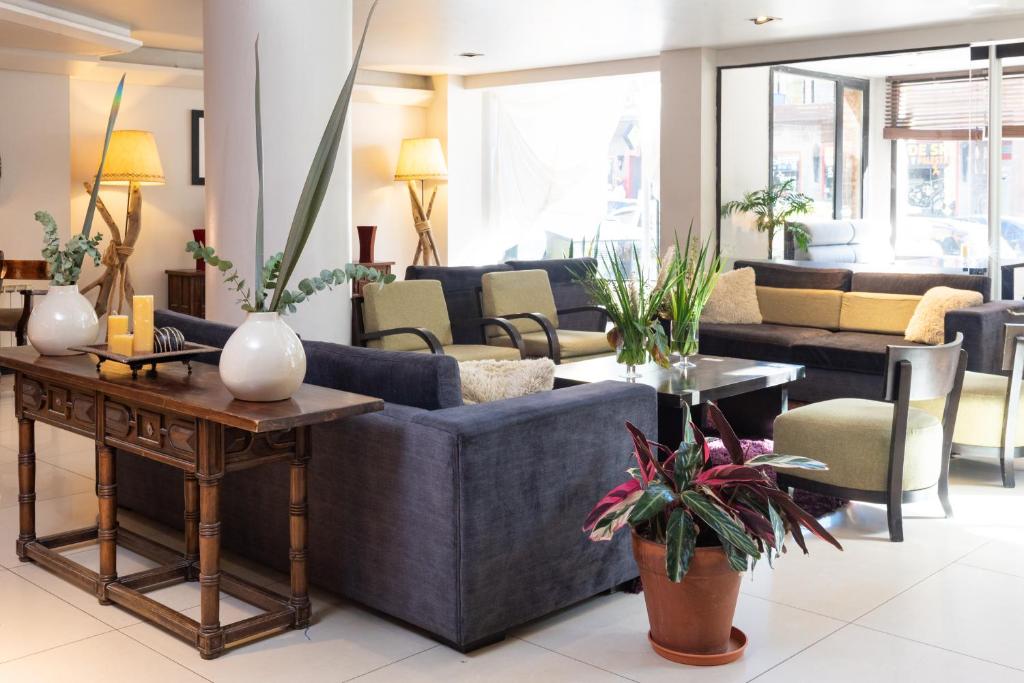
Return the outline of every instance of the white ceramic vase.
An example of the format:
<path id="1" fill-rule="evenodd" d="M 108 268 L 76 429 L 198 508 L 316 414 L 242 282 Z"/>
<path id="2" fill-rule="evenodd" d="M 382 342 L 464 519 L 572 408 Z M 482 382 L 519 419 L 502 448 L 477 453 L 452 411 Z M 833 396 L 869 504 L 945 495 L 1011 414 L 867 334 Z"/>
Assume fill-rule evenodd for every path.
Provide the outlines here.
<path id="1" fill-rule="evenodd" d="M 79 291 L 77 285 L 51 285 L 45 294 L 32 310 L 27 327 L 27 335 L 31 344 L 41 355 L 56 356 L 79 355 L 81 351 L 69 351 L 68 347 L 95 344 L 99 333 L 99 321 L 92 304 Z"/>
<path id="2" fill-rule="evenodd" d="M 284 321 L 278 313 L 262 312 L 248 314 L 246 319 L 229 338 L 222 351 L 219 369 L 221 379 L 234 397 L 241 400 L 267 402 L 287 399 L 297 390 L 304 380 L 306 368 L 306 360 L 303 347 L 297 335 Z"/>

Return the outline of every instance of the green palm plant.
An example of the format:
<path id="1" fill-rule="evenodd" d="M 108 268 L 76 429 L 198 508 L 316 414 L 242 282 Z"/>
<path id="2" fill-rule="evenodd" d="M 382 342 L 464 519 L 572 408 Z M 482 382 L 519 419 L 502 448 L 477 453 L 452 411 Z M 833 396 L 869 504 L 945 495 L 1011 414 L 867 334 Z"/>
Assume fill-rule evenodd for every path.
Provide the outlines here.
<path id="1" fill-rule="evenodd" d="M 809 234 L 801 224 L 791 221 L 794 217 L 808 214 L 813 208 L 813 199 L 794 190 L 795 179 L 789 179 L 781 183 L 771 183 L 764 189 L 746 193 L 742 199 L 727 202 L 721 206 L 721 217 L 727 217 L 736 213 L 751 213 L 755 215 L 755 227 L 760 232 L 768 232 L 768 259 L 773 258 L 773 243 L 776 232 L 781 229 L 790 231 L 800 249 L 807 249 Z"/>
<path id="2" fill-rule="evenodd" d="M 247 312 L 268 312 L 295 313 L 297 305 L 316 293 L 343 284 L 351 278 L 388 283 L 395 279 L 395 275 L 381 275 L 378 271 L 350 263 L 343 268 L 325 269 L 316 275 L 300 280 L 295 290 L 288 290 L 288 285 L 311 233 L 329 185 L 338 152 L 366 36 L 378 0 L 373 1 L 349 73 L 336 101 L 311 164 L 294 213 L 284 250 L 264 260 L 264 191 L 259 56 L 259 39 L 255 45 L 255 111 L 258 190 L 255 236 L 255 283 L 250 287 L 236 270 L 232 262 L 217 256 L 213 248 L 194 241 L 187 242 L 186 249 L 196 260 L 203 260 L 220 271 L 226 284 L 239 294 L 240 307 Z"/>

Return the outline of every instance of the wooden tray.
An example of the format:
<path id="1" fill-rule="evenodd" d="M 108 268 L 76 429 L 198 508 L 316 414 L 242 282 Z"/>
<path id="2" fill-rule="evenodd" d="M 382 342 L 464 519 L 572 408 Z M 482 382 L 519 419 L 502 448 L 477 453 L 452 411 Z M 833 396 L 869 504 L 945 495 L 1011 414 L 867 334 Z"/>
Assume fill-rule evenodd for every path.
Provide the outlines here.
<path id="1" fill-rule="evenodd" d="M 137 378 L 139 370 L 147 365 L 151 366 L 146 374 L 155 375 L 158 363 L 181 362 L 187 366 L 189 374 L 191 374 L 191 361 L 195 356 L 206 353 L 222 351 L 220 348 L 191 342 L 186 342 L 183 349 L 176 351 L 142 354 L 127 356 L 108 351 L 108 344 L 85 345 L 69 347 L 70 350 L 80 351 L 94 355 L 98 358 L 96 365 L 97 373 L 101 371 L 102 362 L 107 361 L 127 365 L 132 371 L 133 379 Z"/>

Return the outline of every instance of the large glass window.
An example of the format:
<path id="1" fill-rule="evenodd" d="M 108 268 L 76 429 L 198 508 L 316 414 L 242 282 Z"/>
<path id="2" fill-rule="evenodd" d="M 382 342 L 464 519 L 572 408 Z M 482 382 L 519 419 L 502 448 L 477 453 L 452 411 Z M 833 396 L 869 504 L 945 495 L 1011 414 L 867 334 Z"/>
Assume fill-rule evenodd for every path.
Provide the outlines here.
<path id="1" fill-rule="evenodd" d="M 643 260 L 653 261 L 658 252 L 659 194 L 660 81 L 656 73 L 492 88 L 484 96 L 484 165 L 489 171 L 484 188 L 485 239 L 478 240 L 474 260 L 481 263 L 512 259 L 560 258 L 593 250 L 593 241 L 598 238 L 600 251 L 613 247 L 631 263 L 634 245 Z"/>
<path id="2" fill-rule="evenodd" d="M 867 124 L 867 83 L 861 80 L 777 67 L 772 69 L 771 96 L 771 177 L 775 184 L 792 179 L 796 190 L 814 199 L 812 216 L 822 218 L 860 218 L 863 214 L 863 176 L 866 163 L 865 132 Z"/>

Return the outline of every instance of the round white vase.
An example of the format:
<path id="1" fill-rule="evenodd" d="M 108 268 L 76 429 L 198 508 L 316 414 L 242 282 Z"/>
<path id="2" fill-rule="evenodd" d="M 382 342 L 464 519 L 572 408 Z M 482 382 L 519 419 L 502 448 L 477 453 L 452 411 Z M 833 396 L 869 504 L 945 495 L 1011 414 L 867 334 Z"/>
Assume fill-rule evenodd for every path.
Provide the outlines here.
<path id="1" fill-rule="evenodd" d="M 241 400 L 267 402 L 287 399 L 297 390 L 304 380 L 306 368 L 306 358 L 302 344 L 295 332 L 287 325 L 277 312 L 248 313 L 246 319 L 229 338 L 223 349 L 219 366 L 220 376 L 226 387 L 234 397 Z"/>
<path id="2" fill-rule="evenodd" d="M 56 356 L 79 355 L 81 351 L 70 351 L 67 347 L 87 345 L 96 343 L 99 332 L 99 321 L 92 304 L 79 291 L 77 285 L 51 285 L 40 302 L 33 307 L 27 326 L 27 335 L 32 346 L 42 355 Z"/>

